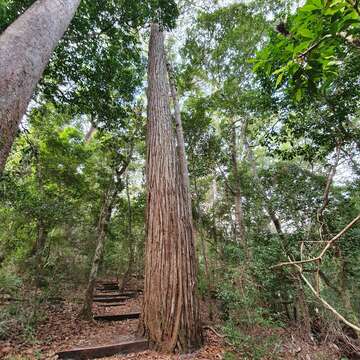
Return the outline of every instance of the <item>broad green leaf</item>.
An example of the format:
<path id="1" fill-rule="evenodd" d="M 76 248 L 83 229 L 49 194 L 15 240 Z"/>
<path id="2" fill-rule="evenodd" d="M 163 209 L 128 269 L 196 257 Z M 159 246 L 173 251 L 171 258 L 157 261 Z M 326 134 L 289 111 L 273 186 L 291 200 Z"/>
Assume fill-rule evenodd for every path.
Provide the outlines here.
<path id="1" fill-rule="evenodd" d="M 315 34 L 308 29 L 306 28 L 300 28 L 298 32 L 304 37 L 309 38 L 314 38 Z"/>

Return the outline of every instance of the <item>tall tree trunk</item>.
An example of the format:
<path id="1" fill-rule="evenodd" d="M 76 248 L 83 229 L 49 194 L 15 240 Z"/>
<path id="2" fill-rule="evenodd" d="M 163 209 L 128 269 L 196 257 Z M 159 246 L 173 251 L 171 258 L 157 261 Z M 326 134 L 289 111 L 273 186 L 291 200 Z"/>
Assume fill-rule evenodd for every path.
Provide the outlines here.
<path id="1" fill-rule="evenodd" d="M 97 227 L 97 244 L 95 252 L 93 259 L 87 287 L 85 294 L 84 303 L 81 311 L 79 317 L 86 320 L 92 320 L 92 314 L 93 294 L 96 280 L 105 244 L 106 235 L 108 224 L 110 220 L 113 206 L 113 201 L 117 193 L 113 188 L 114 184 L 113 179 L 107 191 L 104 195 L 103 203 L 102 204 Z"/>
<path id="2" fill-rule="evenodd" d="M 164 35 L 160 30 L 158 24 L 152 24 L 149 48 L 148 89 L 147 180 L 147 234 L 145 264 L 145 275 L 143 313 L 140 327 L 144 335 L 148 336 L 151 344 L 157 350 L 165 352 L 188 352 L 198 348 L 201 342 L 201 335 L 199 318 L 198 301 L 196 294 L 196 266 L 194 238 L 191 217 L 187 200 L 189 195 L 184 191 L 185 185 L 177 161 L 173 130 L 172 129 L 169 96 L 170 91 L 168 82 L 164 46 Z"/>
<path id="3" fill-rule="evenodd" d="M 9 26 L 0 36 L 0 174 L 2 173 L 16 135 L 19 123 L 25 112 L 30 100 L 54 49 L 68 27 L 81 0 L 38 0 L 22 15 Z"/>
<path id="4" fill-rule="evenodd" d="M 232 169 L 234 180 L 234 191 L 235 213 L 235 239 L 238 243 L 242 245 L 245 251 L 247 251 L 245 236 L 244 214 L 243 211 L 242 202 L 241 185 L 239 175 L 238 163 L 237 140 L 236 127 L 235 122 L 231 125 L 231 153 Z"/>

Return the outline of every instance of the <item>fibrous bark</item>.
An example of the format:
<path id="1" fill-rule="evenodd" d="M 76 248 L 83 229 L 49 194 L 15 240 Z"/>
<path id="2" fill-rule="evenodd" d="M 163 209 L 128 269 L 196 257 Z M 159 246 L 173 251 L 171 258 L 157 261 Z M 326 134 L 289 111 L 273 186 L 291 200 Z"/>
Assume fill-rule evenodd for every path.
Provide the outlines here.
<path id="1" fill-rule="evenodd" d="M 22 15 L 9 26 L 0 36 L 0 174 L 3 171 L 21 120 L 27 108 L 36 86 L 40 79 L 54 49 L 68 27 L 81 0 L 38 0 Z"/>
<path id="2" fill-rule="evenodd" d="M 172 126 L 169 99 L 170 90 L 168 81 L 164 49 L 164 37 L 157 24 L 152 24 L 149 48 L 148 87 L 148 120 L 147 153 L 147 229 L 143 315 L 140 326 L 141 331 L 148 336 L 150 342 L 155 349 L 165 352 L 188 352 L 199 347 L 201 340 L 198 305 L 196 293 L 196 265 L 194 239 L 190 210 L 187 202 L 188 196 L 186 192 L 178 162 Z"/>

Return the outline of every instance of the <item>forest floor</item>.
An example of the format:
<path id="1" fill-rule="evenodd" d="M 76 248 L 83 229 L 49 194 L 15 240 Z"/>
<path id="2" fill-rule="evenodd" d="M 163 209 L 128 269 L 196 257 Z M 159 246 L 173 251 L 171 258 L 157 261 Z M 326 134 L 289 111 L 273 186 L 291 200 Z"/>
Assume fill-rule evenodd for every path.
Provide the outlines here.
<path id="1" fill-rule="evenodd" d="M 19 360 L 45 359 L 50 360 L 57 359 L 57 352 L 74 348 L 109 344 L 132 340 L 137 336 L 138 319 L 132 320 L 108 322 L 88 322 L 76 319 L 81 307 L 82 290 L 65 300 L 52 304 L 40 304 L 41 319 L 37 325 L 34 335 L 30 338 L 24 338 L 15 325 L 11 329 L 7 340 L 0 340 L 0 359 Z M 215 316 L 214 321 L 209 321 L 208 305 L 203 301 L 201 305 L 202 320 L 207 326 L 204 332 L 204 346 L 198 351 L 190 355 L 164 355 L 149 351 L 134 354 L 113 356 L 107 359 L 120 359 L 156 360 L 199 359 L 207 360 L 226 359 L 246 359 L 250 360 L 257 359 L 293 359 L 316 360 L 335 360 L 340 359 L 335 348 L 327 346 L 312 345 L 305 341 L 296 333 L 296 329 L 267 329 L 259 327 L 247 331 L 246 336 L 247 341 L 243 345 L 243 351 L 237 351 L 215 330 L 221 323 L 219 316 Z M 119 306 L 111 307 L 94 304 L 94 314 L 121 314 L 140 311 L 141 307 L 142 296 L 140 294 L 137 298 L 129 299 Z M 275 343 L 264 348 L 263 344 L 270 344 L 270 339 L 276 339 Z M 254 348 L 259 345 L 259 351 L 254 353 Z"/>

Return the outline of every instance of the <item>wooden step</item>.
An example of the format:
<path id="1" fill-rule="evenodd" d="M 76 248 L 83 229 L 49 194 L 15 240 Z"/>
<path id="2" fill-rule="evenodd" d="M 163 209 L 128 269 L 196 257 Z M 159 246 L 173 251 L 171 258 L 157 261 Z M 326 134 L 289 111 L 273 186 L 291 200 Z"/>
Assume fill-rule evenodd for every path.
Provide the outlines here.
<path id="1" fill-rule="evenodd" d="M 99 292 L 101 293 L 105 293 L 107 292 L 111 294 L 97 294 L 93 296 L 96 296 L 101 297 L 106 295 L 117 296 L 126 296 L 130 298 L 134 298 L 138 296 L 140 292 L 136 291 L 126 291 L 120 292 L 119 289 L 110 290 L 104 289 L 95 289 Z"/>
<path id="2" fill-rule="evenodd" d="M 98 297 L 93 299 L 93 302 L 108 303 L 123 302 L 129 299 L 129 297 Z"/>
<path id="3" fill-rule="evenodd" d="M 148 349 L 148 341 L 145 339 L 139 339 L 137 340 L 124 342 L 108 345 L 83 348 L 75 348 L 70 350 L 58 352 L 57 354 L 60 359 L 75 359 L 73 360 L 92 359 L 106 357 L 118 354 L 127 354 L 131 353 L 140 352 Z"/>
<path id="4" fill-rule="evenodd" d="M 121 314 L 114 315 L 110 314 L 100 315 L 93 316 L 94 320 L 99 321 L 122 321 L 130 319 L 138 319 L 140 316 L 140 312 L 131 312 L 133 313 Z"/>
<path id="5" fill-rule="evenodd" d="M 97 287 L 96 290 L 98 291 L 107 292 L 105 291 L 111 292 L 115 292 L 119 291 L 119 287 L 118 287 L 115 289 L 108 289 Z"/>
<path id="6" fill-rule="evenodd" d="M 127 296 L 131 298 L 137 297 L 139 294 L 140 293 L 133 291 L 135 292 L 129 291 L 126 291 L 118 293 L 123 296 Z"/>
<path id="7" fill-rule="evenodd" d="M 103 303 L 105 304 L 100 304 L 97 306 L 104 307 L 111 307 L 122 306 L 126 305 L 123 303 Z"/>
<path id="8" fill-rule="evenodd" d="M 95 294 L 94 293 L 93 298 L 129 298 L 129 296 L 121 294 Z"/>
<path id="9" fill-rule="evenodd" d="M 138 293 L 123 292 L 121 293 L 113 292 L 115 293 L 95 293 L 93 296 L 94 300 L 96 298 L 109 298 L 107 297 L 116 298 L 116 297 L 123 298 L 134 298 L 138 296 Z"/>
<path id="10" fill-rule="evenodd" d="M 119 291 L 119 286 L 115 285 L 116 286 L 99 287 L 95 288 L 99 291 Z"/>
<path id="11" fill-rule="evenodd" d="M 117 285 L 119 284 L 115 281 L 110 281 L 106 282 L 98 282 L 97 284 L 101 286 L 106 286 Z"/>

